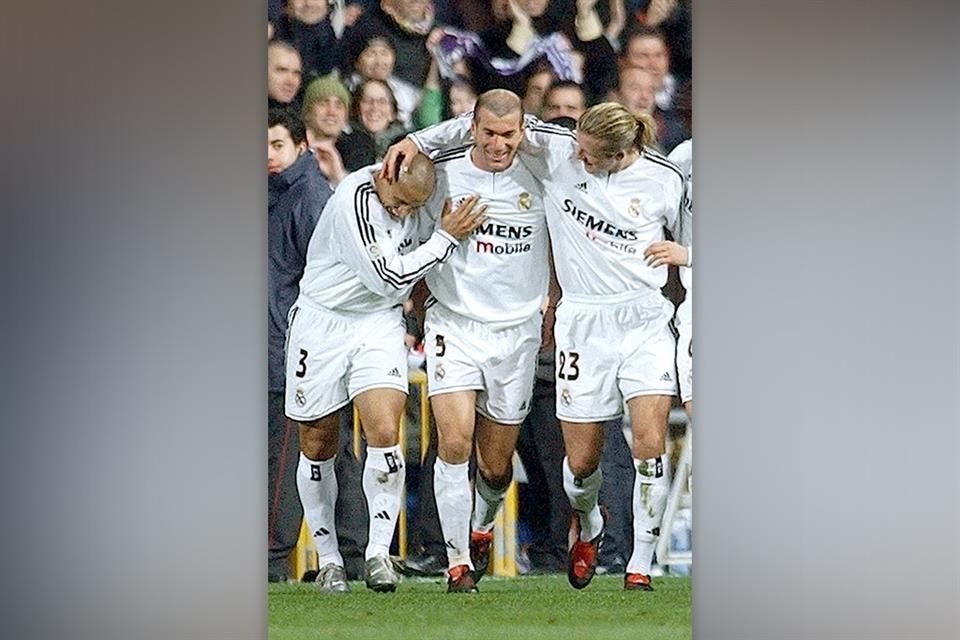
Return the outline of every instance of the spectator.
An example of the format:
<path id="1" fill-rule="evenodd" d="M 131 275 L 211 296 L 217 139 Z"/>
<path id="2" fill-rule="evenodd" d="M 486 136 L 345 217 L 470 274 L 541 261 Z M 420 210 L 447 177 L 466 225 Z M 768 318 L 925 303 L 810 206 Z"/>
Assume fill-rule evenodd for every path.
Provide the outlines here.
<path id="1" fill-rule="evenodd" d="M 540 116 L 543 107 L 543 103 L 546 92 L 551 85 L 557 81 L 557 76 L 549 65 L 544 61 L 535 65 L 527 78 L 522 101 L 524 112 L 533 115 Z"/>
<path id="2" fill-rule="evenodd" d="M 307 245 L 322 210 L 331 192 L 330 186 L 317 169 L 316 163 L 307 149 L 304 128 L 301 122 L 284 109 L 271 109 L 268 115 L 268 327 L 268 579 L 272 582 L 288 580 L 289 555 L 298 540 L 302 515 L 296 488 L 296 462 L 299 450 L 296 428 L 284 415 L 284 343 L 289 308 L 298 295 L 298 284 L 305 266 Z"/>
<path id="3" fill-rule="evenodd" d="M 406 133 L 406 128 L 397 119 L 397 104 L 394 95 L 386 83 L 378 80 L 364 80 L 354 91 L 352 96 L 351 121 L 354 127 L 371 135 L 375 143 L 375 154 L 377 162 L 382 159 L 388 146 L 394 141 Z"/>
<path id="4" fill-rule="evenodd" d="M 376 152 L 374 140 L 367 132 L 352 128 L 348 124 L 351 102 L 350 92 L 332 74 L 314 80 L 308 85 L 304 93 L 302 117 L 307 130 L 307 137 L 310 147 L 315 150 L 321 169 L 330 181 L 337 185 L 346 174 L 375 162 Z"/>
<path id="5" fill-rule="evenodd" d="M 268 108 L 282 108 L 293 114 L 298 114 L 300 110 L 298 95 L 301 89 L 302 77 L 302 62 L 300 54 L 294 46 L 287 42 L 280 40 L 272 40 L 268 46 Z"/>
<path id="6" fill-rule="evenodd" d="M 278 17 L 274 25 L 276 37 L 292 44 L 298 51 L 302 59 L 304 76 L 308 79 L 329 73 L 337 66 L 336 52 L 338 51 L 337 40 L 329 20 L 327 0 L 288 0 L 285 11 Z"/>
<path id="7" fill-rule="evenodd" d="M 388 85 L 396 98 L 398 118 L 405 128 L 412 129 L 414 124 L 414 114 L 420 103 L 422 90 L 408 82 L 399 78 L 395 74 L 396 55 L 390 41 L 382 36 L 375 36 L 368 41 L 352 65 L 355 72 L 350 79 L 349 88 L 354 88 L 363 80 L 371 79 L 383 81 Z"/>
<path id="8" fill-rule="evenodd" d="M 673 111 L 664 111 L 657 106 L 655 99 L 655 81 L 653 75 L 647 70 L 637 67 L 627 67 L 620 70 L 620 83 L 618 89 L 618 101 L 626 107 L 635 115 L 642 113 L 652 116 L 657 126 L 656 136 L 658 148 L 668 153 L 687 136 L 679 120 Z"/>
<path id="9" fill-rule="evenodd" d="M 562 117 L 572 118 L 575 122 L 586 109 L 586 97 L 582 85 L 571 81 L 559 81 L 550 86 L 544 98 L 543 119 L 547 121 Z"/>
<path id="10" fill-rule="evenodd" d="M 342 45 L 347 60 L 356 60 L 371 38 L 378 36 L 382 36 L 389 40 L 397 58 L 404 63 L 395 71 L 398 77 L 416 87 L 422 87 L 427 77 L 430 60 L 426 47 L 426 40 L 433 26 L 434 9 L 431 0 L 381 0 L 379 6 L 364 11 L 354 26 L 344 30 Z M 352 72 L 352 69 L 341 69 L 345 72 Z"/>
<path id="11" fill-rule="evenodd" d="M 671 109 L 677 85 L 675 77 L 669 72 L 670 60 L 669 49 L 663 33 L 659 29 L 648 27 L 639 27 L 629 34 L 621 55 L 621 67 L 635 67 L 647 70 L 652 76 L 655 87 L 655 98 L 657 106 L 666 112 Z"/>

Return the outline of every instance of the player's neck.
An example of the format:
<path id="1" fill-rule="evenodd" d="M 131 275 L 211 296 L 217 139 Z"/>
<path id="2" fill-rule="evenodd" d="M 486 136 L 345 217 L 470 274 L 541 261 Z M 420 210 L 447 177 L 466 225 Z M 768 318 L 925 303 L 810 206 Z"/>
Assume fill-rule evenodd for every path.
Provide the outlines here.
<path id="1" fill-rule="evenodd" d="M 615 173 L 628 168 L 638 159 L 640 154 L 638 149 L 635 147 L 631 147 L 629 151 L 625 155 L 609 173 Z"/>

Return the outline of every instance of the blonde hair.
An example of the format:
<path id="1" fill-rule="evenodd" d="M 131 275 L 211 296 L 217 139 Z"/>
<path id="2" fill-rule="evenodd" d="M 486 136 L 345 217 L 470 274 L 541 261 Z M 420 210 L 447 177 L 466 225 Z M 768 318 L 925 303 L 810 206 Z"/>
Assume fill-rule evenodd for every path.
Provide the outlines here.
<path id="1" fill-rule="evenodd" d="M 639 150 L 656 143 L 656 124 L 652 117 L 647 113 L 633 114 L 624 106 L 615 102 L 604 102 L 590 108 L 582 114 L 578 122 L 578 129 L 598 140 L 601 152 L 610 157 L 635 147 Z"/>

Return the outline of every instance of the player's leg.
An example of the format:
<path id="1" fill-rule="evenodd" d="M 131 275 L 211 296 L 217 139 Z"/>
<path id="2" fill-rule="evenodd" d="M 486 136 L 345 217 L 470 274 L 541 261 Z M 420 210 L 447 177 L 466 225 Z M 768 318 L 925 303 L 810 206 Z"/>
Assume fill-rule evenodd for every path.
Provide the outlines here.
<path id="1" fill-rule="evenodd" d="M 407 397 L 401 390 L 390 388 L 373 388 L 358 394 L 354 400 L 367 441 L 366 458 L 363 470 L 362 483 L 369 516 L 369 531 L 368 542 L 365 552 L 365 578 L 368 587 L 376 591 L 394 591 L 399 580 L 389 557 L 389 549 L 395 532 L 405 479 L 404 456 L 398 445 L 398 433 L 400 417 Z"/>
<path id="2" fill-rule="evenodd" d="M 478 413 L 476 432 L 477 469 L 474 485 L 474 503 L 470 535 L 471 561 L 474 567 L 474 580 L 479 580 L 486 572 L 488 566 L 492 539 L 492 531 L 496 517 L 513 477 L 513 456 L 519 435 L 520 424 L 502 424 Z"/>
<path id="3" fill-rule="evenodd" d="M 405 333 L 402 316 L 393 309 L 366 316 L 356 329 L 362 332 L 362 339 L 352 356 L 347 376 L 347 388 L 357 410 L 367 440 L 366 455 L 361 482 L 368 509 L 368 541 L 364 554 L 364 576 L 367 587 L 376 591 L 394 591 L 399 581 L 399 575 L 395 572 L 388 552 L 395 530 L 405 478 L 404 455 L 398 445 L 399 424 L 408 392 L 407 367 L 407 351 L 404 344 Z"/>
<path id="4" fill-rule="evenodd" d="M 636 396 L 628 401 L 633 440 L 632 453 L 636 470 L 633 495 L 634 523 L 634 549 L 626 569 L 625 585 L 627 589 L 651 590 L 649 577 L 652 559 L 670 487 L 671 478 L 669 457 L 665 453 L 665 447 L 669 415 L 673 397 L 664 395 Z"/>
<path id="5" fill-rule="evenodd" d="M 321 591 L 328 592 L 348 591 L 343 565 L 343 560 L 338 547 L 335 522 L 335 508 L 338 492 L 337 480 L 334 468 L 339 434 L 339 414 L 335 412 L 317 420 L 297 423 L 299 433 L 300 457 L 297 472 L 297 487 L 306 520 L 318 554 L 318 565 L 321 572 L 317 579 Z"/>
<path id="6" fill-rule="evenodd" d="M 337 539 L 335 523 L 335 508 L 338 492 L 335 464 L 339 438 L 340 419 L 339 410 L 349 402 L 344 376 L 353 337 L 352 323 L 331 313 L 296 305 L 291 308 L 286 351 L 285 414 L 298 425 L 300 454 L 297 472 L 297 487 L 307 524 L 318 552 L 320 570 L 316 582 L 322 592 L 341 592 L 349 590 Z"/>
<path id="7" fill-rule="evenodd" d="M 477 470 L 475 480 L 473 515 L 471 525 L 471 559 L 477 581 L 486 571 L 489 561 L 494 520 L 513 478 L 513 456 L 516 449 L 520 428 L 529 412 L 532 400 L 537 362 L 541 344 L 541 315 L 537 314 L 521 324 L 503 329 L 481 328 L 475 335 L 482 336 L 486 349 L 478 360 L 485 386 L 475 399 L 478 418 L 476 438 Z"/>
<path id="8" fill-rule="evenodd" d="M 574 422 L 560 420 L 566 454 L 563 464 L 563 485 L 574 514 L 570 533 L 568 567 L 568 580 L 574 588 L 583 589 L 592 580 L 596 567 L 604 530 L 604 517 L 598 502 L 602 479 L 600 463 L 604 439 L 603 422 Z"/>
<path id="9" fill-rule="evenodd" d="M 469 460 L 474 436 L 476 390 L 450 392 L 432 396 L 430 400 L 438 431 L 438 453 L 434 468 L 434 489 L 439 517 L 446 547 L 449 571 L 448 591 L 471 591 L 476 589 L 472 575 L 473 568 L 470 558 L 470 522 L 472 499 L 469 477 Z"/>

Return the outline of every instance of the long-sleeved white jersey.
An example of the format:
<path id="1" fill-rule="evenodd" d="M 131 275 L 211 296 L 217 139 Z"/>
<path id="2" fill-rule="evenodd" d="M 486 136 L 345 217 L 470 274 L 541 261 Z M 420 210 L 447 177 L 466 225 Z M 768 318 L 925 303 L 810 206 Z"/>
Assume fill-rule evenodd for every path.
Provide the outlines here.
<path id="1" fill-rule="evenodd" d="M 684 243 L 685 232 L 682 212 L 683 176 L 677 166 L 658 153 L 645 149 L 634 163 L 621 171 L 601 176 L 590 175 L 576 156 L 576 138 L 572 132 L 527 115 L 524 145 L 519 156 L 523 163 L 542 184 L 557 276 L 565 297 L 612 298 L 660 289 L 667 281 L 667 266 L 649 267 L 642 253 L 649 244 L 664 239 L 663 228 L 667 228 L 679 242 Z M 469 137 L 470 114 L 422 130 L 410 136 L 423 151 L 430 151 L 461 143 Z"/>
<path id="2" fill-rule="evenodd" d="M 403 219 L 395 218 L 384 209 L 375 192 L 373 178 L 381 165 L 373 165 L 349 174 L 338 186 L 326 205 L 308 246 L 305 271 L 300 283 L 299 302 L 331 310 L 363 313 L 392 307 L 402 303 L 409 295 L 414 283 L 437 265 L 450 257 L 460 242 L 439 228 L 437 222 L 440 210 L 428 206 L 422 207 Z"/>
<path id="3" fill-rule="evenodd" d="M 693 239 L 692 230 L 693 195 L 692 168 L 692 139 L 687 139 L 675 147 L 668 157 L 675 164 L 680 168 L 685 177 L 685 188 L 683 204 L 684 210 L 684 234 L 683 243 L 692 250 Z M 690 267 L 679 267 L 680 279 L 688 294 L 692 293 L 692 272 Z"/>
<path id="4" fill-rule="evenodd" d="M 469 144 L 436 154 L 434 162 L 437 173 L 437 188 L 429 206 L 440 207 L 444 198 L 450 198 L 454 206 L 470 195 L 479 194 L 479 205 L 486 205 L 486 220 L 467 240 L 456 247 L 452 256 L 441 265 L 427 274 L 426 281 L 434 298 L 441 304 L 460 315 L 498 327 L 514 326 L 528 320 L 538 312 L 545 296 L 548 282 L 548 239 L 541 186 L 527 168 L 517 160 L 503 172 L 490 172 L 478 168 L 469 157 L 473 146 Z"/>

